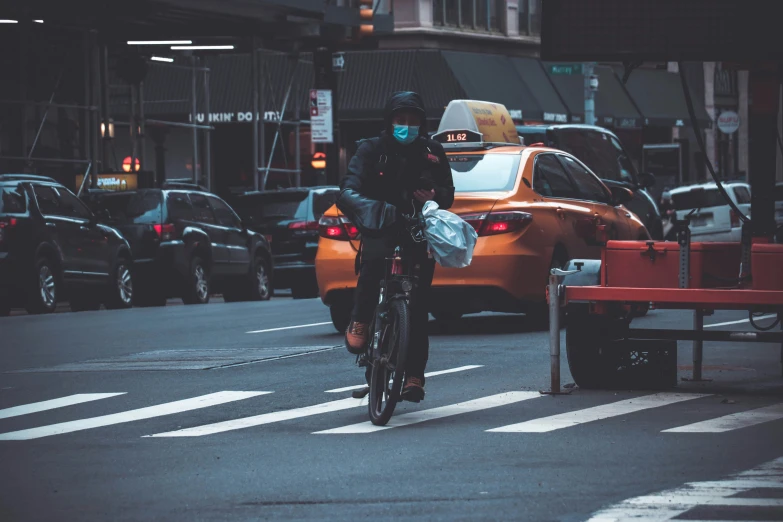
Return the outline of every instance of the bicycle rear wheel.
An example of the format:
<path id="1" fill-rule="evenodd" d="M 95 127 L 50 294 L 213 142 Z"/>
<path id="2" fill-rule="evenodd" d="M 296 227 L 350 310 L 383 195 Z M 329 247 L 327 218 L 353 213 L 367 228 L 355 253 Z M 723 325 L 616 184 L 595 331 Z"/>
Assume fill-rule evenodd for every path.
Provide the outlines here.
<path id="1" fill-rule="evenodd" d="M 369 404 L 368 408 L 371 421 L 374 425 L 386 425 L 391 417 L 399 399 L 403 381 L 405 365 L 410 337 L 410 327 L 408 306 L 406 302 L 400 299 L 395 299 L 389 304 L 388 319 L 382 329 L 380 347 L 381 357 L 372 361 L 372 366 L 370 383 Z"/>

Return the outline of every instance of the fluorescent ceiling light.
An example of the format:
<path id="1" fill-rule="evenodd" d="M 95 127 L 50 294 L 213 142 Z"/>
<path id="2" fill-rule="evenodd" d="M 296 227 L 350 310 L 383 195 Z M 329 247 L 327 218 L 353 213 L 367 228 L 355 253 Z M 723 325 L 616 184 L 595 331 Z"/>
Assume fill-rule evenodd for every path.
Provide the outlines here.
<path id="1" fill-rule="evenodd" d="M 13 24 L 15 24 L 19 22 L 16 20 L 12 20 L 0 19 L 0 23 Z"/>
<path id="2" fill-rule="evenodd" d="M 45 22 L 42 20 L 34 20 L 35 23 L 39 23 L 42 24 Z"/>
<path id="3" fill-rule="evenodd" d="M 192 46 L 172 46 L 171 49 L 174 50 L 209 50 L 230 49 L 234 49 L 234 45 L 196 45 Z"/>
<path id="4" fill-rule="evenodd" d="M 174 60 L 173 58 L 154 56 L 153 56 L 152 55 L 151 60 L 155 61 L 164 62 L 173 62 Z"/>
<path id="5" fill-rule="evenodd" d="M 127 45 L 173 45 L 188 44 L 192 44 L 192 40 L 164 40 L 158 41 L 152 40 L 150 41 L 127 41 Z"/>

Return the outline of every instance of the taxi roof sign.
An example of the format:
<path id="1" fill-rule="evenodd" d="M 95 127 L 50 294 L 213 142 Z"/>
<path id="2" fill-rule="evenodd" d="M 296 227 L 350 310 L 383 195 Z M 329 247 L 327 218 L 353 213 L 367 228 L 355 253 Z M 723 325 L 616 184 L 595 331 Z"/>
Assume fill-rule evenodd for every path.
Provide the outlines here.
<path id="1" fill-rule="evenodd" d="M 505 144 L 522 145 L 513 120 L 504 104 L 474 100 L 452 100 L 445 110 L 436 134 L 432 137 L 443 144 L 458 143 L 487 144 Z"/>

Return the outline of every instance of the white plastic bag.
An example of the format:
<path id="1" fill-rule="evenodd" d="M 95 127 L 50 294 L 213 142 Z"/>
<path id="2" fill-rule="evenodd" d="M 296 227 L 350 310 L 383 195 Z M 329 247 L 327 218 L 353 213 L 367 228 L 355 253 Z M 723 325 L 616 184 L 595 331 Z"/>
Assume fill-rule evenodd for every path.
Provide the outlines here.
<path id="1" fill-rule="evenodd" d="M 430 251 L 437 263 L 446 268 L 462 268 L 470 265 L 478 235 L 472 226 L 455 214 L 439 208 L 435 201 L 427 201 L 422 210 L 426 225 L 424 235 L 428 242 Z"/>

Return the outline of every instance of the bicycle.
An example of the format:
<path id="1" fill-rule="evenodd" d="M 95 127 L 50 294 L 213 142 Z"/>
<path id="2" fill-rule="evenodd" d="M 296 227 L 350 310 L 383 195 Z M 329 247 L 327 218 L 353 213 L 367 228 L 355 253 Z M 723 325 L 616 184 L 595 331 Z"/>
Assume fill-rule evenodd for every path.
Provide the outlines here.
<path id="1" fill-rule="evenodd" d="M 383 426 L 388 423 L 400 398 L 401 390 L 405 375 L 405 366 L 410 340 L 410 308 L 418 286 L 419 265 L 406 258 L 405 248 L 398 244 L 394 251 L 393 257 L 386 259 L 386 274 L 380 285 L 380 294 L 374 317 L 369 329 L 367 352 L 359 358 L 359 366 L 370 366 L 369 393 L 368 409 L 371 422 L 375 425 Z M 420 243 L 426 241 L 423 233 L 424 225 L 423 217 L 419 213 L 410 219 L 406 228 L 415 243 Z"/>

